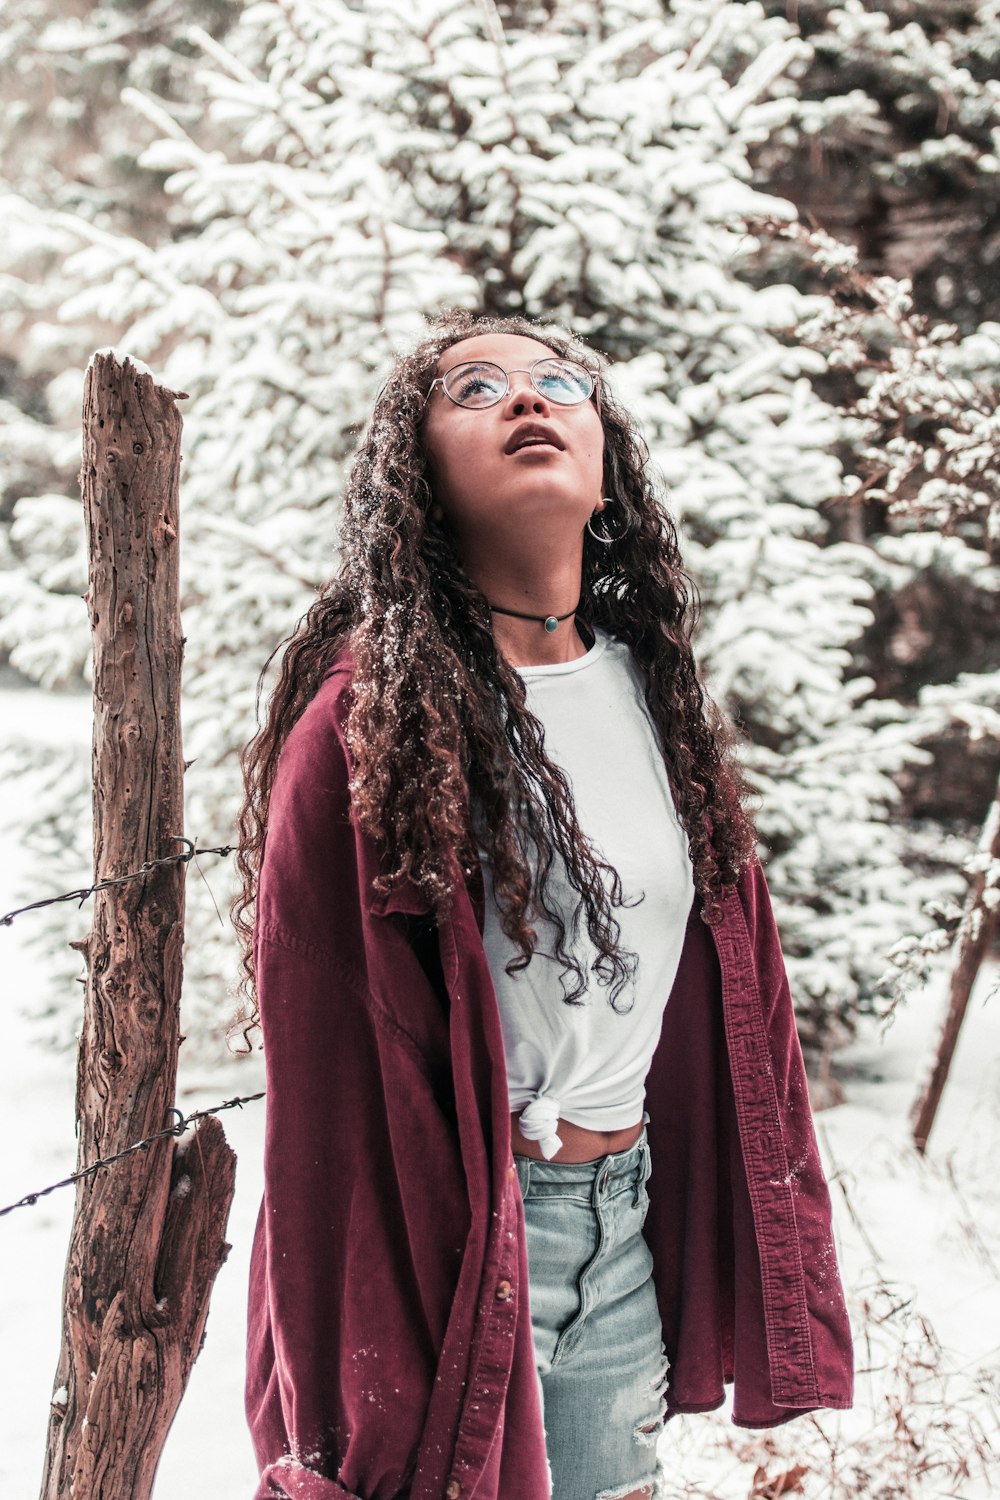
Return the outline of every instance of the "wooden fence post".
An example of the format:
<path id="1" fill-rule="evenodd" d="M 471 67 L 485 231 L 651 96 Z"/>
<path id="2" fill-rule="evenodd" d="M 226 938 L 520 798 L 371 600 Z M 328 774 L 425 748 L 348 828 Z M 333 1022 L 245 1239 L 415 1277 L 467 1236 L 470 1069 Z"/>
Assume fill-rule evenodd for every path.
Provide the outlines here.
<path id="1" fill-rule="evenodd" d="M 975 980 L 988 953 L 1000 914 L 996 865 L 1000 857 L 1000 782 L 999 778 L 994 797 L 982 828 L 978 845 L 978 862 L 955 943 L 957 956 L 951 977 L 946 1008 L 932 1067 L 911 1110 L 912 1137 L 918 1154 L 925 1154 L 929 1135 L 936 1116 Z"/>
<path id="2" fill-rule="evenodd" d="M 213 1281 L 230 1248 L 223 1239 L 234 1187 L 235 1158 L 217 1118 L 209 1117 L 181 1141 L 169 1135 L 78 1182 L 64 1282 L 63 1332 L 40 1496 L 51 1500 L 148 1500 L 164 1441 L 202 1342 Z M 89 604 L 94 656 L 93 792 L 95 881 L 117 877 L 185 847 L 173 836 L 184 833 L 180 697 L 183 644 L 180 625 L 178 504 L 181 420 L 174 393 L 158 385 L 144 368 L 105 350 L 93 356 L 85 378 L 81 485 L 89 544 Z M 169 1126 L 175 1100 L 184 924 L 185 864 L 176 861 L 95 896 L 92 930 L 77 946 L 85 955 L 88 969 L 77 1070 L 78 1169 Z"/>

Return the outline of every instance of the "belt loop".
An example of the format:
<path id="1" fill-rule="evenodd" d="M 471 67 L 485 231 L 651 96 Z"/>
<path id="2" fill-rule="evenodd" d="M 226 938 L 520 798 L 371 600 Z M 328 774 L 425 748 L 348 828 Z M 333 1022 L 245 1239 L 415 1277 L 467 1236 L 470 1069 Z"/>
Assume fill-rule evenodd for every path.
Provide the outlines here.
<path id="1" fill-rule="evenodd" d="M 522 1199 L 526 1198 L 530 1180 L 530 1174 L 531 1158 L 523 1155 L 515 1155 L 514 1160 Z"/>
<path id="2" fill-rule="evenodd" d="M 610 1156 L 599 1158 L 592 1185 L 592 1205 L 595 1209 L 600 1207 L 603 1201 L 610 1174 Z"/>
<path id="3" fill-rule="evenodd" d="M 636 1166 L 633 1193 L 633 1207 L 638 1206 L 641 1190 L 648 1177 L 651 1164 L 651 1158 L 648 1143 L 644 1141 Z"/>

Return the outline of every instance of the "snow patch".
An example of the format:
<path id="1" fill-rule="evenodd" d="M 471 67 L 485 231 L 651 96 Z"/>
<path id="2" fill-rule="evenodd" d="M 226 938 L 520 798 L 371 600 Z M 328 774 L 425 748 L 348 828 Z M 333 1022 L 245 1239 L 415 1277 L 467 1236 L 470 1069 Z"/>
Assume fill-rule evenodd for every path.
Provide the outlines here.
<path id="1" fill-rule="evenodd" d="M 157 375 L 143 360 L 115 346 L 106 346 L 93 351 L 88 361 L 87 370 L 89 370 L 98 356 L 112 356 L 123 366 L 130 364 L 140 374 L 149 375 L 153 380 L 158 381 Z"/>

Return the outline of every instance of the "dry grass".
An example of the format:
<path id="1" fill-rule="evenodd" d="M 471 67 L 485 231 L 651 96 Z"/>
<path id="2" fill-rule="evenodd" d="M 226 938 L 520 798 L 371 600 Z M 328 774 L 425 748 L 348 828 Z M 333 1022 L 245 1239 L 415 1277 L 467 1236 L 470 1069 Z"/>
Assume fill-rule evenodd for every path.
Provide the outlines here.
<path id="1" fill-rule="evenodd" d="M 670 1500 L 777 1500 L 781 1496 L 801 1496 L 803 1500 L 890 1500 L 971 1500 L 970 1486 L 978 1497 L 993 1492 L 992 1478 L 1000 1469 L 997 1414 L 1000 1410 L 1000 1360 L 972 1368 L 954 1364 L 906 1293 L 884 1280 L 855 1296 L 852 1315 L 856 1338 L 858 1388 L 855 1409 L 849 1413 L 823 1412 L 808 1415 L 782 1427 L 752 1434 L 733 1428 L 724 1415 L 671 1420 L 662 1444 L 669 1475 L 666 1492 Z"/>
<path id="2" fill-rule="evenodd" d="M 932 1326 L 916 1305 L 914 1291 L 888 1276 L 852 1199 L 845 1173 L 835 1169 L 830 1185 L 841 1193 L 857 1237 L 872 1255 L 868 1280 L 849 1288 L 850 1314 L 855 1337 L 856 1375 L 855 1408 L 850 1412 L 817 1411 L 779 1428 L 754 1433 L 734 1428 L 725 1413 L 674 1419 L 669 1423 L 660 1448 L 668 1474 L 664 1493 L 671 1500 L 778 1500 L 782 1496 L 820 1500 L 968 1500 L 996 1493 L 1000 1476 L 1000 1344 L 979 1361 L 963 1363 L 941 1344 Z M 922 1160 L 919 1170 L 939 1173 L 952 1187 L 957 1211 L 949 1224 L 974 1260 L 1000 1278 L 997 1261 L 958 1183 L 951 1158 L 938 1165 Z"/>

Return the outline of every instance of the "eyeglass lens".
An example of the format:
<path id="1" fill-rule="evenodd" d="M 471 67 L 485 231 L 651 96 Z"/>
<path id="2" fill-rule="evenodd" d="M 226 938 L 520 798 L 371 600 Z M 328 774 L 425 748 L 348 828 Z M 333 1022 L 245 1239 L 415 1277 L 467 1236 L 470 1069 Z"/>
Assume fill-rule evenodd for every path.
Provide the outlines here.
<path id="1" fill-rule="evenodd" d="M 495 404 L 503 398 L 508 388 L 507 376 L 502 368 L 487 361 L 456 365 L 444 378 L 444 386 L 449 396 L 464 407 L 485 407 Z M 541 360 L 530 368 L 531 382 L 542 395 L 558 404 L 574 404 L 587 400 L 594 390 L 594 379 L 587 369 L 570 361 Z"/>

